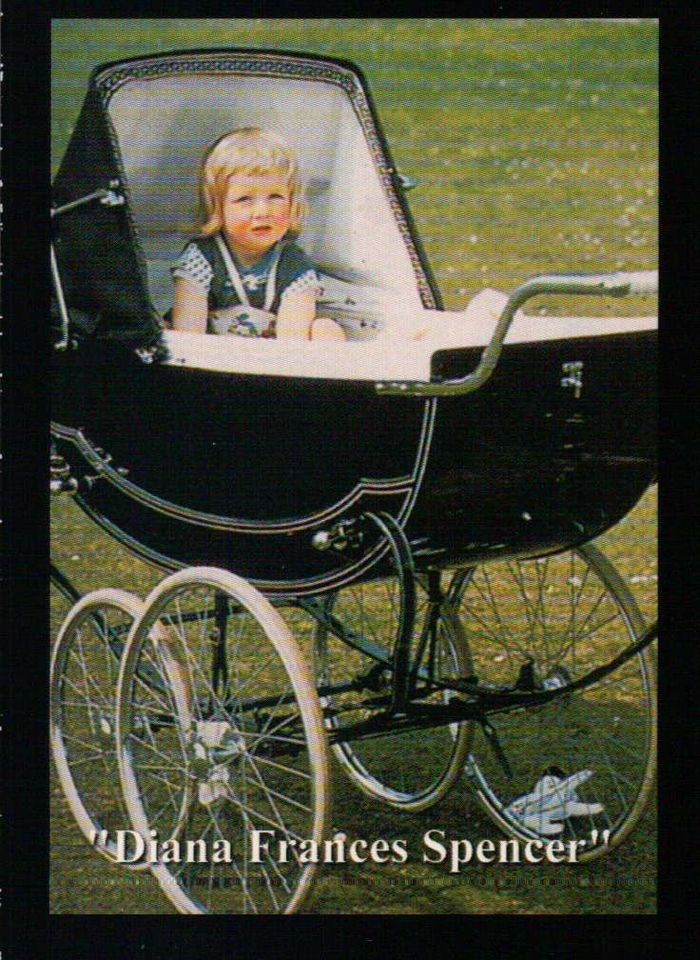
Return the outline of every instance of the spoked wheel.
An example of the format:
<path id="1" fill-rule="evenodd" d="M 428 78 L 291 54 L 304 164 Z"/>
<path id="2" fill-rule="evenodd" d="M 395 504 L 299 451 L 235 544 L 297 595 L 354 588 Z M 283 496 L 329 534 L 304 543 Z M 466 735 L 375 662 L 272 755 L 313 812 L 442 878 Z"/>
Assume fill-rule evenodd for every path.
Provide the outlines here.
<path id="1" fill-rule="evenodd" d="M 118 731 L 120 775 L 127 805 L 135 829 L 146 842 L 168 836 L 179 842 L 167 854 L 162 848 L 154 872 L 168 898 L 182 913 L 289 913 L 297 909 L 308 892 L 316 866 L 303 860 L 301 841 L 322 842 L 325 827 L 328 790 L 327 748 L 320 706 L 311 675 L 280 615 L 254 587 L 235 575 L 212 568 L 191 568 L 168 577 L 146 600 L 147 609 L 131 632 L 119 679 Z"/>
<path id="2" fill-rule="evenodd" d="M 524 840 L 543 837 L 586 842 L 578 848 L 578 860 L 592 860 L 621 842 L 637 822 L 654 787 L 657 705 L 652 652 L 648 646 L 591 685 L 539 706 L 488 716 L 493 732 L 488 740 L 478 724 L 466 771 L 490 817 L 509 834 Z M 611 661 L 641 635 L 645 624 L 628 589 L 609 561 L 591 544 L 550 558 L 489 564 L 457 574 L 451 591 L 470 649 L 474 672 L 485 689 L 498 690 L 519 684 L 521 689 L 550 690 L 561 688 Z M 498 755 L 500 749 L 513 775 L 509 777 Z"/>
<path id="3" fill-rule="evenodd" d="M 347 587 L 328 598 L 326 609 L 343 629 L 358 635 L 375 650 L 380 659 L 374 659 L 345 644 L 328 626 L 317 624 L 314 650 L 316 674 L 328 729 L 337 731 L 372 717 L 386 708 L 391 692 L 391 661 L 403 600 L 396 576 Z M 472 723 L 466 722 L 447 726 L 391 732 L 367 739 L 354 739 L 334 744 L 333 751 L 346 773 L 363 792 L 391 806 L 408 811 L 421 811 L 442 799 L 461 774 L 470 745 Z M 425 584 L 417 578 L 416 615 L 411 647 L 411 662 L 417 668 L 418 702 L 433 704 L 447 703 L 448 693 L 426 687 L 430 675 L 437 680 L 469 674 L 468 652 L 460 627 L 447 603 L 442 604 L 431 629 L 430 608 Z M 368 698 L 377 700 L 378 706 L 367 705 Z M 351 684 L 353 690 L 339 690 Z"/>
<path id="4" fill-rule="evenodd" d="M 122 591 L 107 589 L 88 594 L 74 605 L 59 632 L 51 663 L 51 743 L 55 764 L 64 794 L 81 831 L 95 849 L 112 861 L 117 860 L 116 832 L 130 830 L 130 824 L 120 789 L 116 751 L 116 690 L 120 656 L 125 646 L 128 632 L 134 620 L 142 612 L 142 603 L 137 597 Z M 125 849 L 128 858 L 131 850 Z"/>

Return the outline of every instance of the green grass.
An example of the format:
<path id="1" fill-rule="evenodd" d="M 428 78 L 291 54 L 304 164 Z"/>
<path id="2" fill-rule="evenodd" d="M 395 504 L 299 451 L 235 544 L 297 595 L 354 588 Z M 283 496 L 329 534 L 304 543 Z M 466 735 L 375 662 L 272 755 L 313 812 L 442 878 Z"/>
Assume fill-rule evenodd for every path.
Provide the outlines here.
<path id="1" fill-rule="evenodd" d="M 109 60 L 178 48 L 244 46 L 304 50 L 356 60 L 366 74 L 397 165 L 421 184 L 409 196 L 412 213 L 448 308 L 459 308 L 483 285 L 509 289 L 539 271 L 654 269 L 657 264 L 658 27 L 654 22 L 327 20 L 308 21 L 273 20 L 188 21 L 54 20 L 53 169 L 57 168 L 76 119 L 91 68 Z M 444 867 L 420 863 L 419 839 L 427 829 L 442 828 L 453 838 L 498 838 L 498 831 L 478 805 L 464 778 L 437 808 L 418 814 L 401 814 L 362 796 L 333 764 L 333 825 L 353 837 L 405 837 L 413 856 L 407 865 L 326 866 L 304 910 L 317 913 L 646 913 L 655 912 L 656 822 L 653 804 L 626 842 L 601 861 L 577 866 L 470 866 L 454 877 Z M 52 782 L 52 911 L 70 913 L 172 913 L 152 878 L 108 866 L 79 835 L 55 777 Z M 161 577 L 94 529 L 68 501 L 56 500 L 54 504 L 54 558 L 82 591 L 116 585 L 144 596 Z M 656 493 L 652 490 L 618 527 L 601 538 L 601 546 L 618 567 L 647 619 L 656 617 Z M 549 298 L 530 307 L 551 312 L 646 313 L 655 305 L 640 301 L 559 301 Z M 66 613 L 62 600 L 52 595 L 54 627 Z"/>

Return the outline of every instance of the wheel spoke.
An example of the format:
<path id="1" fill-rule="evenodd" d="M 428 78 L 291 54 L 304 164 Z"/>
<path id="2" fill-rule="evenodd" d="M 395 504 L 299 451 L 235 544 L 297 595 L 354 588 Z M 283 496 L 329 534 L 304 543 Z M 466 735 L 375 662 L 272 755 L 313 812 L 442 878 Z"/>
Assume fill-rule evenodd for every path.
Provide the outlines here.
<path id="1" fill-rule="evenodd" d="M 440 800 L 461 775 L 472 734 L 472 724 L 465 723 L 408 732 L 388 733 L 382 737 L 340 742 L 332 748 L 344 771 L 363 792 L 399 809 L 420 811 L 429 807 Z M 360 634 L 378 647 L 387 663 L 391 663 L 403 613 L 403 604 L 398 577 L 345 588 L 329 599 L 326 608 L 348 634 Z M 460 631 L 449 603 L 443 603 L 434 629 L 429 620 L 431 609 L 424 583 L 416 580 L 416 617 L 409 650 L 409 668 L 413 672 L 428 663 L 434 645 L 435 680 L 469 674 Z M 381 684 L 390 671 L 378 672 L 376 660 L 345 644 L 338 635 L 318 624 L 315 635 L 314 660 L 317 682 L 330 689 L 365 676 L 376 682 L 368 688 L 371 697 L 389 691 Z M 323 705 L 331 713 L 326 720 L 326 728 L 341 731 L 346 724 L 371 719 L 377 710 L 367 704 L 367 691 L 353 689 L 346 693 L 324 693 Z M 449 696 L 443 689 L 431 690 L 425 688 L 421 698 L 424 703 L 444 704 Z"/>
<path id="2" fill-rule="evenodd" d="M 323 837 L 327 770 L 325 744 L 316 731 L 322 728 L 321 709 L 300 653 L 275 610 L 250 586 L 228 572 L 205 570 L 201 581 L 195 568 L 169 576 L 149 597 L 149 611 L 130 636 L 119 696 L 120 723 L 129 741 L 144 749 L 124 751 L 124 788 L 134 780 L 138 788 L 127 791 L 130 816 L 141 830 L 175 824 L 180 839 L 207 838 L 236 842 L 236 858 L 186 870 L 176 864 L 158 863 L 155 873 L 165 893 L 181 911 L 198 913 L 279 912 L 296 909 L 307 891 L 316 865 L 302 863 L 292 843 L 288 866 L 283 869 L 263 850 L 260 863 L 251 862 L 251 830 L 270 827 L 289 841 Z M 166 724 L 158 723 L 158 709 L 148 697 L 140 696 L 134 679 L 149 672 L 159 677 L 158 686 L 167 692 Z M 277 759 L 284 753 L 294 754 L 293 761 Z M 305 676 L 304 696 L 300 697 L 299 686 Z M 137 737 L 138 722 L 147 724 Z M 151 709 L 141 710 L 140 699 Z"/>
<path id="3" fill-rule="evenodd" d="M 88 594 L 76 602 L 69 613 L 61 630 L 52 656 L 51 679 L 52 745 L 59 780 L 71 811 L 82 833 L 94 848 L 112 860 L 116 859 L 116 848 L 112 841 L 103 843 L 99 838 L 103 830 L 111 837 L 117 831 L 131 826 L 125 810 L 118 777 L 118 755 L 115 737 L 116 723 L 116 684 L 119 661 L 113 645 L 117 636 L 125 637 L 134 618 L 142 609 L 139 599 L 122 591 L 100 590 Z"/>
<path id="4" fill-rule="evenodd" d="M 645 649 L 585 688 L 529 709 L 501 713 L 491 718 L 514 778 L 508 779 L 485 737 L 476 738 L 468 766 L 471 779 L 488 813 L 513 836 L 525 839 L 546 832 L 552 814 L 563 828 L 562 836 L 589 841 L 580 859 L 590 859 L 606 852 L 601 827 L 610 829 L 610 847 L 621 841 L 638 820 L 651 789 L 654 768 L 656 707 L 652 658 Z M 497 561 L 456 580 L 455 604 L 471 645 L 472 670 L 484 685 L 511 686 L 518 677 L 517 658 L 527 650 L 532 658 L 535 689 L 561 688 L 614 660 L 637 638 L 642 622 L 627 588 L 605 558 L 591 544 L 562 556 L 537 560 Z M 590 834 L 597 827 L 601 840 L 591 846 Z"/>

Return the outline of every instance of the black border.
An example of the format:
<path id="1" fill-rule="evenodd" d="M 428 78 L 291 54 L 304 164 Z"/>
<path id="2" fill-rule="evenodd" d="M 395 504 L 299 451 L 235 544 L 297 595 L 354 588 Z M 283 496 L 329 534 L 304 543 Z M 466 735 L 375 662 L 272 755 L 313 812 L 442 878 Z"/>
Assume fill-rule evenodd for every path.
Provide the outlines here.
<path id="1" fill-rule="evenodd" d="M 222 15 L 222 4 L 169 2 L 168 6 L 123 2 L 46 3 L 8 0 L 3 5 L 3 290 L 5 395 L 3 407 L 4 531 L 2 617 L 3 626 L 2 794 L 4 866 L 2 883 L 3 949 L 11 957 L 101 960 L 109 955 L 150 960 L 204 956 L 215 945 L 218 955 L 276 957 L 292 950 L 305 956 L 429 955 L 437 947 L 478 957 L 494 953 L 504 957 L 568 957 L 578 943 L 589 957 L 610 954 L 640 958 L 660 955 L 659 926 L 655 917 L 451 917 L 447 918 L 325 917 L 266 918 L 253 922 L 237 918 L 52 917 L 48 916 L 48 658 L 44 640 L 48 632 L 47 458 L 48 454 L 48 341 L 44 319 L 48 315 L 49 276 L 41 267 L 49 238 L 49 167 L 50 13 L 56 16 Z M 664 390 L 661 487 L 662 579 L 661 604 L 662 726 L 665 757 L 662 798 L 688 794 L 687 780 L 697 764 L 687 736 L 698 728 L 687 716 L 696 701 L 692 654 L 698 646 L 694 545 L 697 457 L 700 447 L 692 403 L 697 376 L 698 342 L 697 213 L 692 172 L 697 137 L 694 112 L 697 59 L 684 43 L 698 28 L 690 12 L 684 17 L 661 14 L 662 109 L 662 292 L 661 299 Z M 696 834 L 687 811 L 662 805 L 661 915 L 681 932 L 681 914 L 672 915 L 672 895 L 681 892 L 683 861 L 695 867 L 687 842 Z M 658 4 L 582 5 L 561 1 L 548 11 L 552 16 L 659 15 Z M 443 4 L 430 9 L 431 15 L 543 15 L 542 4 L 474 5 L 467 10 Z M 300 5 L 249 3 L 246 15 L 303 15 Z M 369 17 L 375 12 L 355 4 L 343 4 L 343 13 Z M 678 816 L 685 829 L 676 837 L 669 836 L 667 824 Z M 693 621 L 684 621 L 683 613 L 693 610 Z M 690 419 L 681 415 L 690 406 Z"/>
<path id="2" fill-rule="evenodd" d="M 49 75 L 48 20 L 41 12 L 4 3 L 2 42 L 4 60 L 2 154 L 4 222 L 3 243 L 3 395 L 2 434 L 4 478 L 2 508 L 4 533 L 2 603 L 3 640 L 1 677 L 5 680 L 2 723 L 3 889 L 3 956 L 44 957 L 48 933 L 48 648 L 48 491 L 46 466 L 48 451 L 48 344 L 45 332 L 50 281 L 43 257 L 49 238 L 48 225 L 50 135 L 46 114 Z"/>

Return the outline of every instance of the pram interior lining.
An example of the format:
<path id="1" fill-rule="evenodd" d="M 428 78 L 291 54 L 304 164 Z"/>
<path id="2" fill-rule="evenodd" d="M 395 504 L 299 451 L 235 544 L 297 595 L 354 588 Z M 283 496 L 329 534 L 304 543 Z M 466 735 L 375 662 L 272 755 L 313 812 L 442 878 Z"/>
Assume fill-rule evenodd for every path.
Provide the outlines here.
<path id="1" fill-rule="evenodd" d="M 165 331 L 163 336 L 170 356 L 167 364 L 222 373 L 371 382 L 394 379 L 421 382 L 430 382 L 435 355 L 441 351 L 473 348 L 477 362 L 478 354 L 486 345 L 495 325 L 495 318 L 469 318 L 467 313 L 418 309 L 411 317 L 403 316 L 403 322 L 416 328 L 420 323 L 425 332 L 419 341 L 381 335 L 372 341 L 343 343 L 329 342 L 280 341 L 232 336 L 222 337 Z M 515 319 L 506 339 L 506 344 L 527 344 L 617 336 L 657 329 L 657 317 L 548 317 L 521 315 Z"/>
<path id="2" fill-rule="evenodd" d="M 412 258 L 379 174 L 366 133 L 346 92 L 335 84 L 317 80 L 235 74 L 179 74 L 131 81 L 118 88 L 109 101 L 108 112 L 117 137 L 129 191 L 130 206 L 146 262 L 151 301 L 161 315 L 172 305 L 173 287 L 169 267 L 188 238 L 196 235 L 198 220 L 198 176 L 202 158 L 208 146 L 222 135 L 238 127 L 261 126 L 281 134 L 298 152 L 309 209 L 300 242 L 323 275 L 358 287 L 365 302 L 373 289 L 410 307 L 422 305 Z"/>

